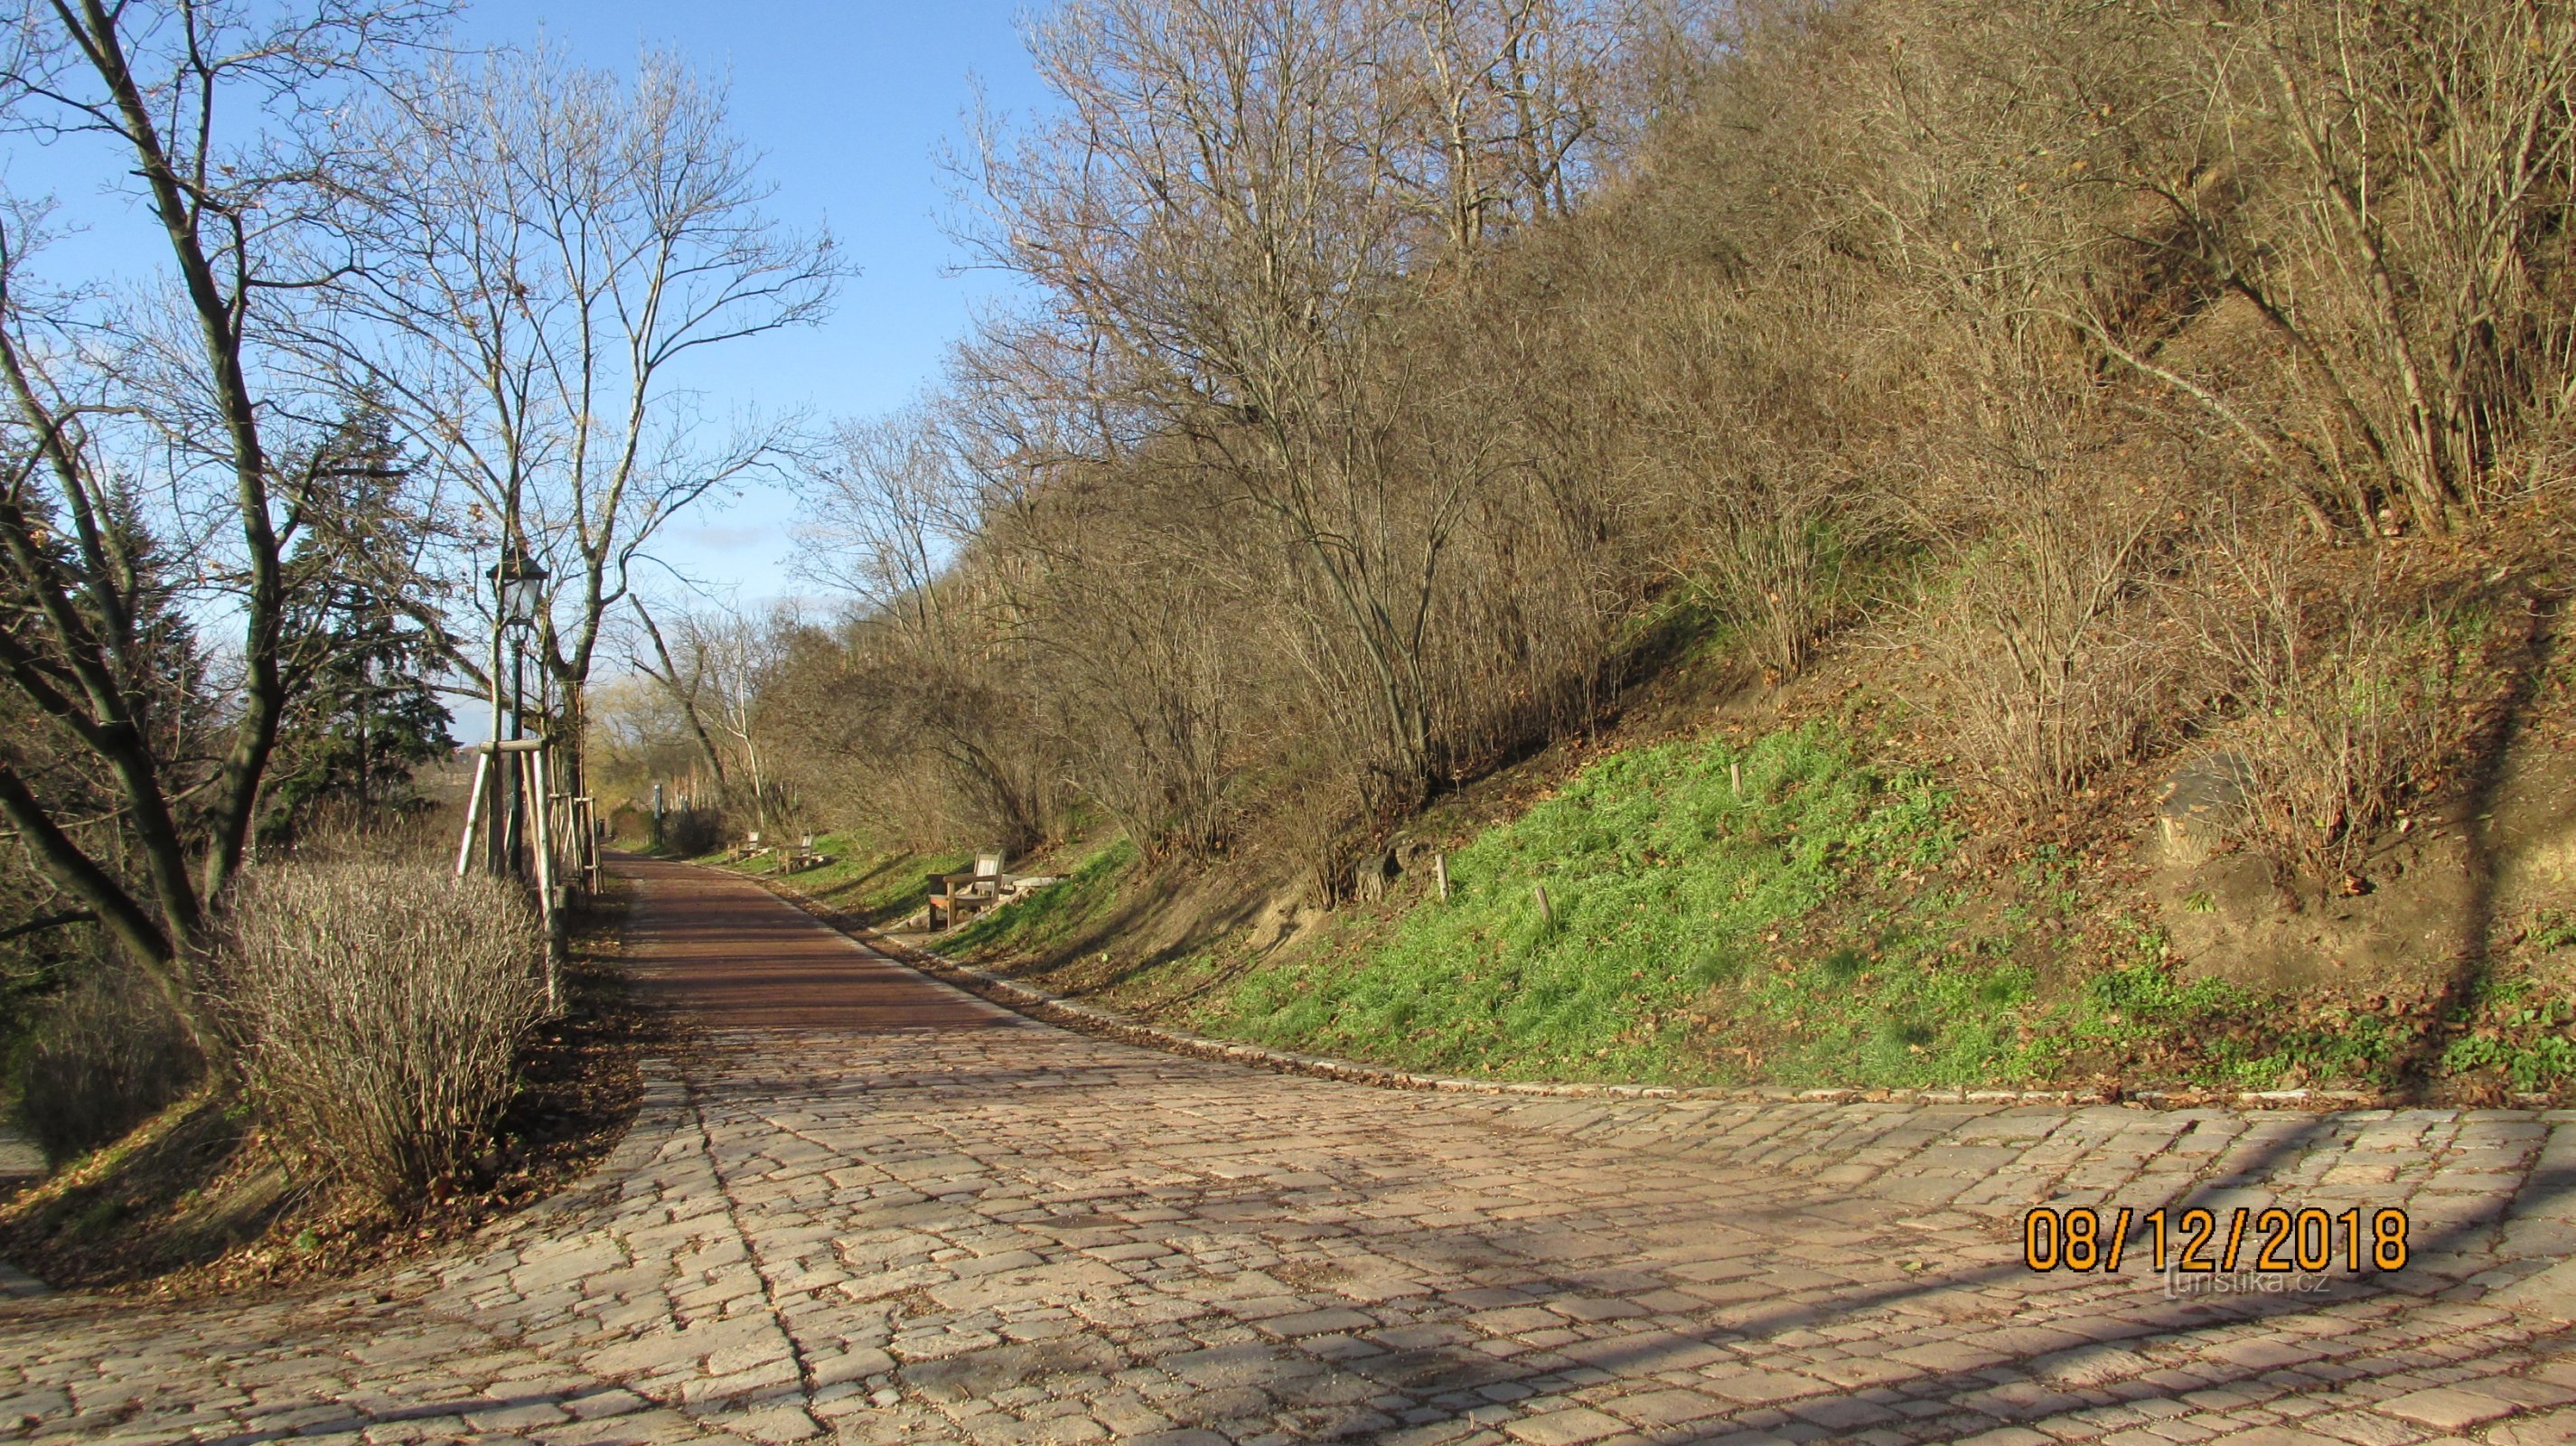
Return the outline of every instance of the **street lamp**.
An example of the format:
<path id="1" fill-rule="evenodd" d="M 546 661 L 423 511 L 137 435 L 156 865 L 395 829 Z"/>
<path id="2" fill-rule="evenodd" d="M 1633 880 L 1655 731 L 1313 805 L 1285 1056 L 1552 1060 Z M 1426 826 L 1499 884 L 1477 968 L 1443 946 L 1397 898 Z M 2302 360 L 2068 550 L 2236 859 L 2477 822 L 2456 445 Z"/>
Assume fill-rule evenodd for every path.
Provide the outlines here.
<path id="1" fill-rule="evenodd" d="M 496 612 L 493 645 L 494 740 L 517 740 L 521 736 L 525 707 L 523 670 L 527 634 L 542 600 L 544 583 L 550 575 L 542 563 L 530 556 L 514 529 L 500 558 L 487 574 L 495 592 Z M 501 787 L 494 839 L 494 869 L 516 868 L 521 844 L 521 813 L 525 806 L 517 771 L 496 754 L 494 761 Z M 518 632 L 510 651 L 510 701 L 506 715 L 501 708 L 500 654 L 505 633 Z"/>
<path id="2" fill-rule="evenodd" d="M 487 575 L 493 584 L 503 623 L 507 626 L 525 627 L 532 621 L 542 596 L 542 588 L 550 573 L 540 562 L 528 554 L 523 545 L 515 539 Z"/>

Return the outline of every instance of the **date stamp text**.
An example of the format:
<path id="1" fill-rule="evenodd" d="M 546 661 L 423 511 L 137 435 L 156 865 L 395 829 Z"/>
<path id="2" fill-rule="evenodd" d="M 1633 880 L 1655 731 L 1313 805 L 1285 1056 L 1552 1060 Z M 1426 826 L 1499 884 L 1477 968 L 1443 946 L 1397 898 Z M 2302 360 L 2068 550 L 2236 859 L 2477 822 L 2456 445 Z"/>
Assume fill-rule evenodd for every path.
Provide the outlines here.
<path id="1" fill-rule="evenodd" d="M 2410 1222 L 2404 1209 L 2350 1207 L 2340 1210 L 2276 1207 L 2238 1207 L 2223 1214 L 2205 1208 L 2152 1210 L 2036 1207 L 2025 1213 L 2022 1263 L 2033 1272 L 2116 1273 L 2135 1266 L 2175 1279 L 2195 1277 L 2278 1277 L 2397 1272 L 2408 1264 Z"/>

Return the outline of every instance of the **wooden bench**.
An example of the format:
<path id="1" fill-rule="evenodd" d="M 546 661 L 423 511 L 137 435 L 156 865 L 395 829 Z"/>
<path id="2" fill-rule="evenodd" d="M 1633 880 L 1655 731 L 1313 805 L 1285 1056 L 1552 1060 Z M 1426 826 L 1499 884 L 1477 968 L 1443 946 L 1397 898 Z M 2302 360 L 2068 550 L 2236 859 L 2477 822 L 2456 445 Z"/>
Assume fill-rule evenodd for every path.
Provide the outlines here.
<path id="1" fill-rule="evenodd" d="M 762 834 L 757 831 L 750 831 L 740 840 L 728 846 L 726 862 L 733 863 L 745 862 L 771 850 L 762 841 Z"/>
<path id="2" fill-rule="evenodd" d="M 778 873 L 792 873 L 821 865 L 829 861 L 827 857 L 817 850 L 815 835 L 808 833 L 801 836 L 799 843 L 792 849 L 783 851 L 778 862 Z"/>
<path id="3" fill-rule="evenodd" d="M 1013 880 L 1002 871 L 1003 855 L 998 852 L 978 853 L 973 870 L 927 875 L 930 888 L 927 926 L 934 931 L 952 927 L 979 911 L 1000 903 Z"/>

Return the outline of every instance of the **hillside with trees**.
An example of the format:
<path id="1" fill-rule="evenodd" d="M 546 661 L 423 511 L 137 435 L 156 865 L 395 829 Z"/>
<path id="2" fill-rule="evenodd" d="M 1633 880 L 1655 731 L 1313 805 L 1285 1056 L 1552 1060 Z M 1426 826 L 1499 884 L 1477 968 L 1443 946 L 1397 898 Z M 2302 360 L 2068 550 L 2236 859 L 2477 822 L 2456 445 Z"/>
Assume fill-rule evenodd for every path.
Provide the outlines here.
<path id="1" fill-rule="evenodd" d="M 621 758 L 686 741 L 735 823 L 845 831 L 891 918 L 914 862 L 986 847 L 1051 852 L 1075 878 L 965 940 L 1058 985 L 1208 1028 L 1461 1071 L 1868 1084 L 2088 1077 L 2533 1092 L 2569 1079 L 2567 677 L 2558 642 L 2576 374 L 2569 204 L 2576 165 L 2576 14 L 2544 3 L 1524 5 L 1067 0 L 1029 30 L 1055 109 L 977 128 L 954 154 L 960 243 L 1027 284 L 907 412 L 845 425 L 803 460 L 811 579 L 841 603 L 770 620 L 710 619 L 646 662 Z M 1459 898 L 1442 898 L 1428 861 L 1456 850 Z"/>

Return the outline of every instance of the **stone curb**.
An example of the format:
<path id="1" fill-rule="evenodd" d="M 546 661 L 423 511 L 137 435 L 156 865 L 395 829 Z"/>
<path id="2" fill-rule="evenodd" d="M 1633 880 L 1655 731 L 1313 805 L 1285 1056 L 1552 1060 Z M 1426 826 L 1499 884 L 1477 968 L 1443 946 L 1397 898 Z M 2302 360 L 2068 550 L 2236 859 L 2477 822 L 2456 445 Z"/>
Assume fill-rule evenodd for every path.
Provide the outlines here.
<path id="1" fill-rule="evenodd" d="M 864 946 L 913 969 L 1045 1023 L 1164 1052 L 1317 1078 L 1404 1090 L 1509 1096 L 1758 1103 L 2057 1106 L 2121 1105 L 2152 1109 L 2302 1110 L 2316 1112 L 2405 1109 L 2411 1102 L 2374 1091 L 2299 1089 L 2254 1092 L 1863 1088 L 1796 1089 L 1746 1086 L 1671 1087 L 1601 1083 L 1514 1082 L 1422 1075 L 1385 1067 L 1276 1050 L 1149 1025 L 892 939 L 781 881 L 736 873 L 796 906 Z M 2514 1114 L 2548 1110 L 2553 1102 L 2547 1094 L 2511 1096 Z"/>

